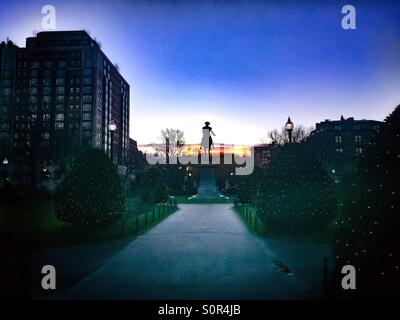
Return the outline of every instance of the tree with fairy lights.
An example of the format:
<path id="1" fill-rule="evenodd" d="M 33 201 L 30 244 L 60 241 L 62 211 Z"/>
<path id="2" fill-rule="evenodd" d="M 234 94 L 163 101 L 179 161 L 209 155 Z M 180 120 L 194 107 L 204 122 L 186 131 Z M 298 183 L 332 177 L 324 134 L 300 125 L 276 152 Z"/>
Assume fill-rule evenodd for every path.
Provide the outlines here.
<path id="1" fill-rule="evenodd" d="M 263 178 L 259 185 L 255 202 L 257 210 L 260 215 L 268 225 L 273 226 L 280 229 L 284 232 L 311 232 L 316 230 L 325 228 L 328 224 L 333 222 L 336 212 L 336 202 L 335 187 L 333 182 L 328 175 L 322 164 L 315 156 L 306 144 L 302 143 L 285 144 L 278 152 L 276 152 L 271 159 L 270 163 L 266 166 Z"/>
<path id="2" fill-rule="evenodd" d="M 113 164 L 103 151 L 96 149 L 89 149 L 82 152 L 79 157 L 75 160 L 71 168 L 67 173 L 64 179 L 57 188 L 55 197 L 56 213 L 58 218 L 63 221 L 67 222 L 83 224 L 107 224 L 117 219 L 122 214 L 124 202 L 122 183 Z"/>
<path id="3" fill-rule="evenodd" d="M 249 203 L 253 204 L 256 198 L 258 186 L 261 181 L 263 181 L 263 174 L 262 169 L 258 168 L 254 168 L 254 171 L 249 175 L 236 176 L 238 181 L 235 193 L 236 198 L 239 203 Z"/>
<path id="4" fill-rule="evenodd" d="M 400 106 L 397 106 L 392 114 L 387 117 L 376 138 L 371 141 L 368 148 L 360 157 L 353 174 L 344 184 L 345 195 L 336 224 L 335 255 L 336 274 L 339 279 L 344 276 L 341 272 L 344 265 L 353 265 L 356 270 L 356 290 L 343 290 L 340 285 L 341 281 L 336 281 L 339 296 L 348 297 L 381 297 L 398 295 L 398 285 L 400 281 L 400 256 L 399 252 L 400 244 L 400 218 L 399 214 L 400 204 Z"/>
<path id="5" fill-rule="evenodd" d="M 151 167 L 153 168 L 148 169 L 140 179 L 139 186 L 139 193 L 143 201 L 150 204 L 159 203 L 166 201 L 168 196 L 168 188 L 163 173 L 160 169 L 156 167 Z"/>

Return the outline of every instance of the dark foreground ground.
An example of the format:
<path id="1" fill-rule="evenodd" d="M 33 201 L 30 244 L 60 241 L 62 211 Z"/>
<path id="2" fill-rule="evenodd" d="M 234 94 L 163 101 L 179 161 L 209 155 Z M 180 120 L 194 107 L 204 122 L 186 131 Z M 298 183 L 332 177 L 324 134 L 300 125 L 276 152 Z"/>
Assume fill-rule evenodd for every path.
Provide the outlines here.
<path id="1" fill-rule="evenodd" d="M 328 245 L 307 244 L 263 239 L 249 232 L 233 209 L 231 204 L 180 204 L 180 210 L 167 218 L 148 232 L 139 236 L 125 246 L 122 250 L 107 258 L 100 268 L 90 274 L 71 288 L 46 295 L 40 295 L 41 298 L 70 299 L 300 299 L 318 296 L 323 287 L 323 258 L 331 255 L 331 249 Z M 95 256 L 97 251 L 105 248 L 93 246 L 85 249 L 80 254 L 79 249 L 73 249 L 75 262 L 69 268 L 79 269 L 80 260 L 85 261 L 85 256 L 90 251 Z M 282 262 L 290 271 L 284 272 L 276 267 L 276 261 Z M 72 263 L 65 258 L 65 264 L 58 257 L 58 264 L 61 269 Z"/>

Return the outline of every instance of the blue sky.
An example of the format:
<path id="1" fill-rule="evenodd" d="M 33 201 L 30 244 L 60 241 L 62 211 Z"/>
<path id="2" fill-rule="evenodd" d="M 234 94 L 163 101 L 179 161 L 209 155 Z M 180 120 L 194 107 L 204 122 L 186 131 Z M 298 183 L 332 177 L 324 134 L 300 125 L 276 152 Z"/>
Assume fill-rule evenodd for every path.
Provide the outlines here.
<path id="1" fill-rule="evenodd" d="M 400 5 L 393 1 L 351 1 L 357 12 L 357 30 L 345 30 L 341 29 L 341 8 L 348 2 L 338 1 L 128 1 L 123 0 L 107 1 L 7 1 L 0 0 L 0 39 L 5 40 L 7 36 L 22 47 L 33 31 L 41 31 L 41 7 L 46 4 L 53 4 L 57 11 L 57 30 L 89 30 L 90 34 L 101 42 L 103 50 L 113 62 L 118 63 L 124 76 L 131 85 L 131 122 L 130 135 L 141 144 L 156 141 L 161 128 L 171 127 L 184 129 L 188 143 L 200 142 L 202 123 L 207 120 L 211 122 L 219 142 L 242 144 L 254 144 L 266 137 L 267 130 L 282 126 L 288 115 L 298 124 L 309 126 L 325 119 L 337 119 L 341 116 L 382 120 L 400 101 Z"/>

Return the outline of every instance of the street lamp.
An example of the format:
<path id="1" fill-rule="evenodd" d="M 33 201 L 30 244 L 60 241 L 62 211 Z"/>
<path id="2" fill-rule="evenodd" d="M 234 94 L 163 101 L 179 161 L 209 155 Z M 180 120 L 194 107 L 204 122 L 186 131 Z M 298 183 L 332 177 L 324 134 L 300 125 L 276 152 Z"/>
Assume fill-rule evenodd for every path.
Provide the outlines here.
<path id="1" fill-rule="evenodd" d="M 111 159 L 113 163 L 114 161 L 113 152 L 114 138 L 114 134 L 117 129 L 117 127 L 116 123 L 112 120 L 111 121 L 108 125 L 108 129 L 111 133 Z"/>
<path id="2" fill-rule="evenodd" d="M 288 119 L 285 125 L 286 130 L 288 133 L 289 139 L 289 143 L 292 143 L 292 133 L 294 126 L 293 122 L 291 120 L 289 116 Z"/>
<path id="3" fill-rule="evenodd" d="M 4 184 L 8 183 L 7 182 L 7 166 L 9 162 L 7 158 L 4 158 L 2 164 L 3 162 L 4 170 Z"/>

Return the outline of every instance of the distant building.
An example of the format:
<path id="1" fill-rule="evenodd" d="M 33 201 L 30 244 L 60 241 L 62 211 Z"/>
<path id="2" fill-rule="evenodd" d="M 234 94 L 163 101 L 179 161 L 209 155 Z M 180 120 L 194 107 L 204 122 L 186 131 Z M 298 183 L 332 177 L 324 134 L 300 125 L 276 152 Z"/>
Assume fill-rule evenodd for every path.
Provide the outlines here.
<path id="1" fill-rule="evenodd" d="M 254 162 L 255 166 L 261 167 L 269 163 L 273 153 L 279 148 L 276 144 L 260 144 L 254 146 Z"/>
<path id="2" fill-rule="evenodd" d="M 16 71 L 15 67 L 16 63 L 16 54 L 18 47 L 9 40 L 0 43 L 0 152 L 1 162 L 5 157 L 9 158 L 11 151 L 11 140 L 13 135 L 12 124 L 13 105 L 15 94 L 15 75 Z"/>
<path id="3" fill-rule="evenodd" d="M 108 129 L 108 124 L 113 120 L 118 127 L 114 134 L 113 163 L 125 164 L 128 154 L 129 124 L 129 85 L 120 74 L 118 70 L 102 51 L 97 43 L 84 31 L 39 32 L 36 37 L 26 38 L 26 48 L 18 48 L 8 43 L 1 45 L 0 53 L 1 61 L 0 87 L 1 112 L 8 112 L 8 116 L 0 118 L 1 130 L 7 129 L 4 119 L 9 121 L 11 136 L 10 151 L 3 151 L 9 153 L 10 162 L 17 163 L 37 161 L 38 166 L 57 166 L 68 158 L 75 156 L 84 145 L 100 148 L 110 155 L 111 151 L 111 133 Z"/>
<path id="4" fill-rule="evenodd" d="M 315 151 L 317 155 L 325 165 L 329 172 L 334 176 L 339 178 L 350 173 L 353 167 L 354 161 L 358 155 L 362 154 L 367 147 L 369 142 L 379 131 L 379 128 L 384 122 L 372 120 L 356 120 L 352 117 L 346 119 L 342 116 L 340 120 L 326 120 L 322 122 L 316 123 L 316 128 L 308 138 L 306 143 L 310 145 Z"/>

